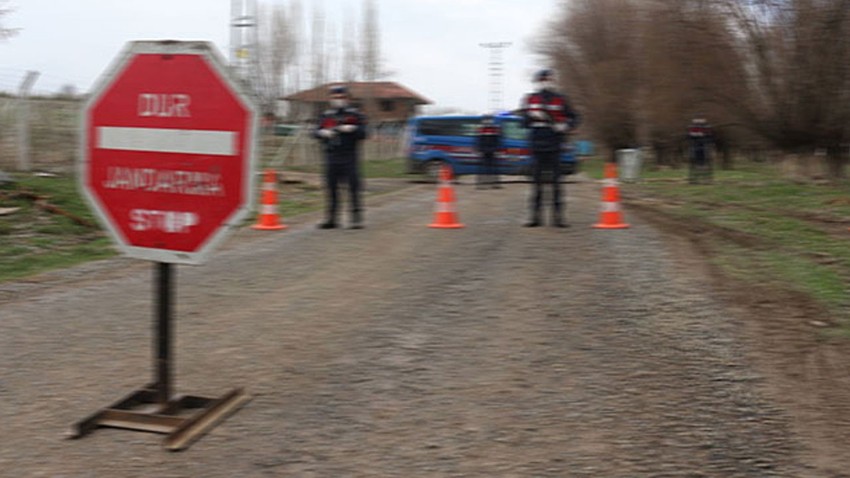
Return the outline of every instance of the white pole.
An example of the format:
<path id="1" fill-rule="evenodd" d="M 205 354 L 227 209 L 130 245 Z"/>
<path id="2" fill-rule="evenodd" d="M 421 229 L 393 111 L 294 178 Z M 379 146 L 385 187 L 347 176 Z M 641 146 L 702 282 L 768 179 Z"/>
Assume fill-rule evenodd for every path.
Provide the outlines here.
<path id="1" fill-rule="evenodd" d="M 19 91 L 17 104 L 18 118 L 18 149 L 19 153 L 18 164 L 18 170 L 23 171 L 28 171 L 31 169 L 30 158 L 30 112 L 29 97 L 32 88 L 39 75 L 39 72 L 28 71 L 25 76 L 19 87 Z"/>

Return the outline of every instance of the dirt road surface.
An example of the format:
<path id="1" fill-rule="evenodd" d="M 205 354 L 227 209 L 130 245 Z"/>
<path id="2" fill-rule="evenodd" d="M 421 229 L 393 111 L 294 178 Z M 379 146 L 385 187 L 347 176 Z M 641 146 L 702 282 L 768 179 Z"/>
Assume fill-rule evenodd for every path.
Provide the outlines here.
<path id="1" fill-rule="evenodd" d="M 837 477 L 846 458 L 821 459 L 752 357 L 744 319 L 716 298 L 697 256 L 636 216 L 627 216 L 631 230 L 598 231 L 599 186 L 591 182 L 570 183 L 569 229 L 524 229 L 528 184 L 509 184 L 502 190 L 475 190 L 468 180 L 456 188 L 463 230 L 430 230 L 435 193 L 432 185 L 418 185 L 368 201 L 367 230 L 315 230 L 315 214 L 286 219 L 291 228 L 283 232 L 241 231 L 203 267 L 178 267 L 176 305 L 176 392 L 215 397 L 236 386 L 245 387 L 254 399 L 183 453 L 162 451 L 162 435 L 103 428 L 80 440 L 64 439 L 72 424 L 148 382 L 152 374 L 152 264 L 119 258 L 0 288 L 0 477 Z"/>

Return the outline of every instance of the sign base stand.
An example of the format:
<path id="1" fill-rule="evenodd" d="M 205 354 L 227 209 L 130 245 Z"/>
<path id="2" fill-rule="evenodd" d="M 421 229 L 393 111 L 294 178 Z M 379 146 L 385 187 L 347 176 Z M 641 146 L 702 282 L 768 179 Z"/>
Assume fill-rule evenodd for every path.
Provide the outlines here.
<path id="1" fill-rule="evenodd" d="M 216 425 L 250 401 L 250 397 L 240 388 L 234 389 L 217 399 L 186 395 L 176 397 L 162 405 L 157 400 L 158 391 L 153 384 L 131 394 L 109 407 L 98 411 L 75 425 L 71 438 L 80 438 L 100 427 L 108 427 L 167 434 L 163 444 L 164 448 L 173 451 L 179 451 L 187 448 L 195 441 Z"/>
<path id="2" fill-rule="evenodd" d="M 171 263 L 156 263 L 156 288 L 157 312 L 155 348 L 157 353 L 155 368 L 156 381 L 132 393 L 108 408 L 102 409 L 76 424 L 69 438 L 80 438 L 101 427 L 118 428 L 167 434 L 164 444 L 165 448 L 172 451 L 184 450 L 218 423 L 250 401 L 250 397 L 239 387 L 217 399 L 194 396 L 184 396 L 172 397 L 172 329 L 171 325 L 173 269 Z"/>

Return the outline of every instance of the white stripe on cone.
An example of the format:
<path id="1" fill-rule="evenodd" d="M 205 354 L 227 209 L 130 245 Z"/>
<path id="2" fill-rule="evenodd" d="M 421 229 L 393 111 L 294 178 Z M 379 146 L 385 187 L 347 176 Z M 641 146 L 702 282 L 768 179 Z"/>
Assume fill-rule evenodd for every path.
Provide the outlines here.
<path id="1" fill-rule="evenodd" d="M 602 212 L 616 212 L 621 210 L 618 202 L 603 202 L 602 205 Z"/>
<path id="2" fill-rule="evenodd" d="M 262 205 L 261 208 L 261 214 L 265 215 L 269 215 L 276 214 L 277 210 L 277 209 L 276 205 L 272 204 L 268 204 L 270 205 Z"/>
<path id="3" fill-rule="evenodd" d="M 440 213 L 450 213 L 455 212 L 455 209 L 453 203 L 438 202 L 435 208 L 435 212 Z"/>

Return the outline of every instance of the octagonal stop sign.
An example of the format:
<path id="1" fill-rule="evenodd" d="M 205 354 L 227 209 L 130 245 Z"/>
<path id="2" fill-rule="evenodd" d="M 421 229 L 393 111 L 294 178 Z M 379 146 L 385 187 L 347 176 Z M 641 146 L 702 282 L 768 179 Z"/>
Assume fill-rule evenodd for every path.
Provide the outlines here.
<path id="1" fill-rule="evenodd" d="M 81 154 L 79 164 L 80 185 L 83 193 L 121 250 L 132 257 L 170 263 L 198 264 L 248 214 L 253 193 L 253 177 L 257 120 L 256 108 L 237 80 L 231 78 L 224 62 L 213 46 L 207 42 L 143 41 L 129 43 L 95 86 L 84 108 Z"/>

